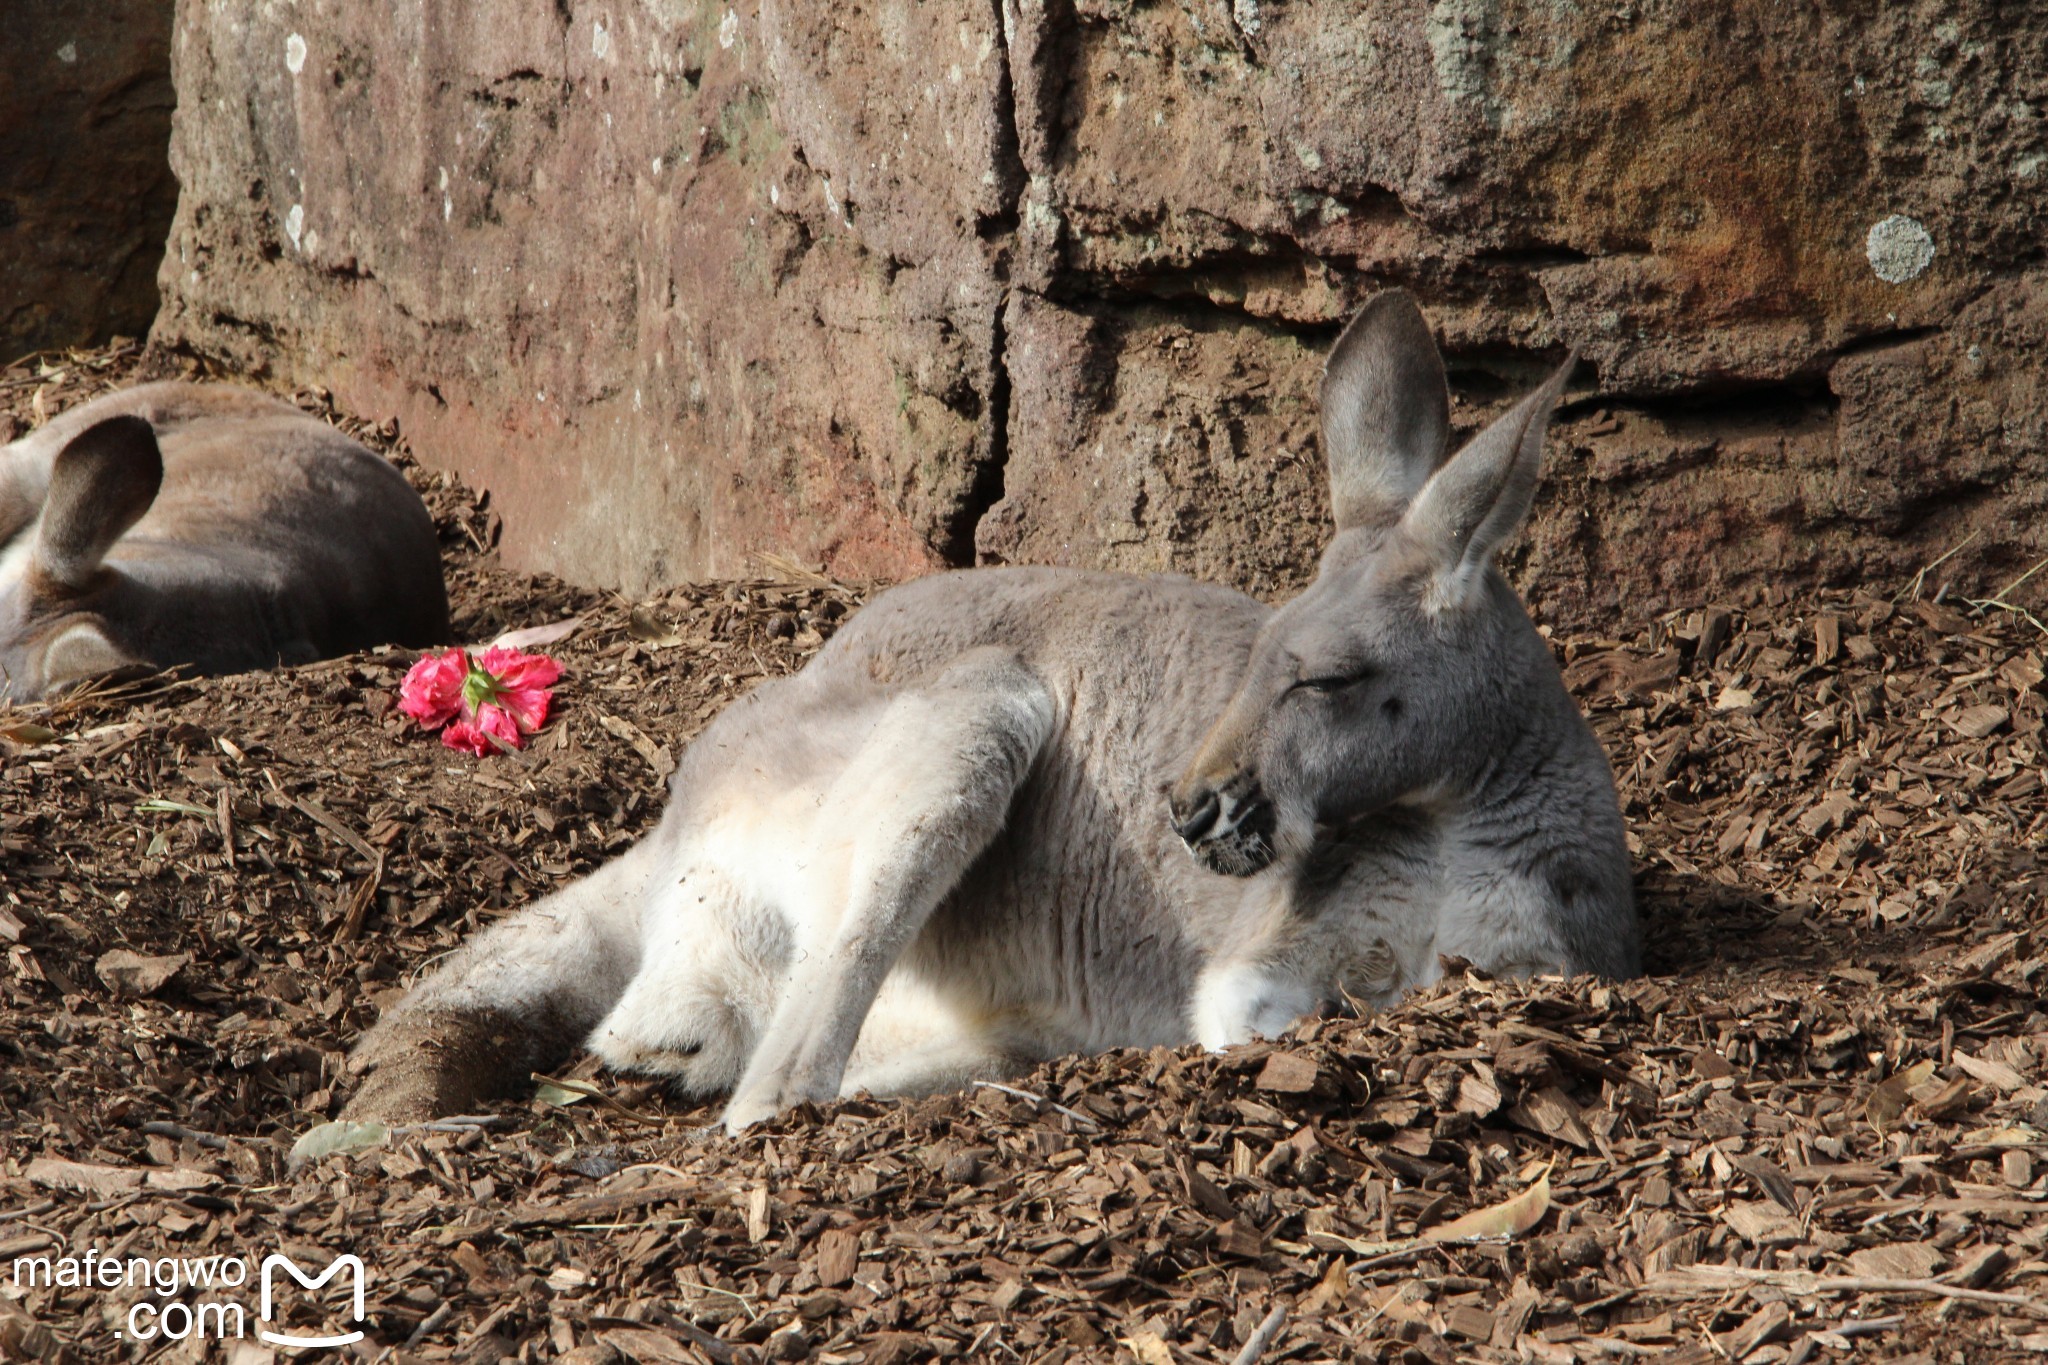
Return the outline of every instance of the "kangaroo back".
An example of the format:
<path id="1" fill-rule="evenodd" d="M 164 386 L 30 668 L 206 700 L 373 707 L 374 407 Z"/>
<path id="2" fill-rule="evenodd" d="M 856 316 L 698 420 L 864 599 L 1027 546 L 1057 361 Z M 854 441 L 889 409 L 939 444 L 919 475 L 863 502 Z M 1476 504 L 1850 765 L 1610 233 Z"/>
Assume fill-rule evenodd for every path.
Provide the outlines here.
<path id="1" fill-rule="evenodd" d="M 237 388 L 166 382 L 113 394 L 67 413 L 0 454 L 0 697 L 33 698 L 85 677 L 132 665 L 219 673 L 308 661 L 387 642 L 421 647 L 447 638 L 447 606 L 433 524 L 417 495 L 388 461 L 285 403 Z"/>

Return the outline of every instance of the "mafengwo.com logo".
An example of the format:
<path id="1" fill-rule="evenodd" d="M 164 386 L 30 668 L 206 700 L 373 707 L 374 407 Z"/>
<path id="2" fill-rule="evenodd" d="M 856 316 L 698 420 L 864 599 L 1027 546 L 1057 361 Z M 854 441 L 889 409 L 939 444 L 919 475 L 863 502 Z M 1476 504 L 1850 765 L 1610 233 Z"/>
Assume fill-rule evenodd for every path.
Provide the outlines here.
<path id="1" fill-rule="evenodd" d="M 273 1347 L 309 1349 L 347 1346 L 363 1339 L 368 1272 L 359 1256 L 343 1253 L 310 1272 L 285 1253 L 272 1253 L 262 1260 L 252 1276 L 248 1259 L 240 1256 L 154 1257 L 104 1256 L 94 1247 L 80 1255 L 15 1257 L 12 1283 L 18 1293 L 71 1289 L 126 1290 L 133 1300 L 116 1335 L 143 1343 L 241 1340 L 251 1335 Z M 251 1290 L 255 1296 L 253 1317 L 248 1300 Z"/>
<path id="2" fill-rule="evenodd" d="M 363 1262 L 352 1253 L 335 1258 L 318 1276 L 308 1278 L 291 1259 L 281 1254 L 272 1254 L 263 1261 L 260 1272 L 260 1318 L 266 1324 L 273 1322 L 275 1272 L 284 1272 L 306 1289 L 316 1291 L 338 1275 L 349 1274 L 351 1321 L 360 1324 L 364 1319 L 366 1274 Z M 364 1334 L 360 1328 L 338 1334 L 321 1336 L 294 1335 L 272 1331 L 267 1326 L 258 1331 L 259 1338 L 269 1344 L 288 1347 L 331 1347 L 351 1344 L 362 1339 Z"/>

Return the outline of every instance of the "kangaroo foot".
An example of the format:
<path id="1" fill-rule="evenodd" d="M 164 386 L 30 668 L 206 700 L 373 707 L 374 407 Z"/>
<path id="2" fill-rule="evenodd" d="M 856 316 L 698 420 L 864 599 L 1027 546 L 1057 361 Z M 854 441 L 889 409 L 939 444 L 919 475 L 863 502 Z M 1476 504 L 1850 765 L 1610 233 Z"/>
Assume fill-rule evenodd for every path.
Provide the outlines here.
<path id="1" fill-rule="evenodd" d="M 533 1025 L 495 1016 L 415 1011 L 380 1024 L 354 1051 L 348 1070 L 364 1078 L 340 1116 L 345 1120 L 402 1123 L 473 1112 L 488 1102 L 522 1093 L 533 1069 L 561 1051 L 558 1040 L 543 1039 Z"/>

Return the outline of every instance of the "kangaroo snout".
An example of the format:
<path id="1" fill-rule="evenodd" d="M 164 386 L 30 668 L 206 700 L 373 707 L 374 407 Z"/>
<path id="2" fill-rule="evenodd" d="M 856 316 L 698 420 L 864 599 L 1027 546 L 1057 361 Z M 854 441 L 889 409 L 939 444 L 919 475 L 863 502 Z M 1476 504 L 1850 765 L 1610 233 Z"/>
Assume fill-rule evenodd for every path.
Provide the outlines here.
<path id="1" fill-rule="evenodd" d="M 1168 804 L 1172 828 L 1196 857 L 1213 870 L 1231 876 L 1250 876 L 1270 864 L 1274 856 L 1274 834 L 1277 822 L 1273 807 L 1253 774 L 1243 771 L 1215 777 L 1198 776 L 1192 770 L 1170 791 Z"/>
<path id="2" fill-rule="evenodd" d="M 1221 800 L 1214 790 L 1204 788 L 1197 793 L 1183 797 L 1178 791 L 1169 799 L 1169 808 L 1175 833 L 1191 847 L 1200 842 L 1214 826 L 1221 811 Z"/>

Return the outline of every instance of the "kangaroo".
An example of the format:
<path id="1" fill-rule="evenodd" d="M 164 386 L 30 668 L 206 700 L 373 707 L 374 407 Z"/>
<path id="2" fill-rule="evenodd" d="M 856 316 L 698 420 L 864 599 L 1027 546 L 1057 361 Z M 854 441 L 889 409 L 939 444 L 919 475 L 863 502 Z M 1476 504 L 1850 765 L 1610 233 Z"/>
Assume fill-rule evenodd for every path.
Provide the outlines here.
<path id="1" fill-rule="evenodd" d="M 311 661 L 386 643 L 419 647 L 445 641 L 451 626 L 434 525 L 419 497 L 389 461 L 287 403 L 236 387 L 163 381 L 107 395 L 60 416 L 0 451 L 0 701 L 32 701 L 94 676 L 137 665 L 157 669 L 183 664 L 214 675 Z"/>
<path id="2" fill-rule="evenodd" d="M 672 1077 L 688 1093 L 730 1092 L 723 1123 L 735 1133 L 792 1105 L 855 1093 L 915 1094 L 996 1078 L 1069 1051 L 1196 1042 L 1213 1049 L 1276 1033 L 1329 1001 L 1380 1006 L 1439 975 L 1441 953 L 1502 973 L 1591 972 L 1622 978 L 1639 970 L 1630 866 L 1610 770 L 1543 641 L 1491 559 L 1530 508 L 1547 421 L 1571 362 L 1447 462 L 1448 398 L 1442 362 L 1417 304 L 1400 292 L 1376 296 L 1349 323 L 1328 361 L 1320 401 L 1336 531 L 1310 588 L 1280 609 L 1184 577 L 990 567 L 922 578 L 876 597 L 797 675 L 764 683 L 726 709 L 684 753 L 661 824 L 625 855 L 472 940 L 365 1035 L 351 1065 L 366 1076 L 346 1115 L 398 1120 L 471 1107 L 584 1042 L 613 1068 Z"/>

